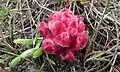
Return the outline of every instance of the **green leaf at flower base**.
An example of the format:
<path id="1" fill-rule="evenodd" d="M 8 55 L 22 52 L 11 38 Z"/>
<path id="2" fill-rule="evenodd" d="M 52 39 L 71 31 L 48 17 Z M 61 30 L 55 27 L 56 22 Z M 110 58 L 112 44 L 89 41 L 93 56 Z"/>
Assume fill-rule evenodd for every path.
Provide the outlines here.
<path id="1" fill-rule="evenodd" d="M 35 51 L 33 54 L 33 58 L 36 58 L 41 56 L 42 54 L 42 50 L 43 49 L 39 48 L 36 50 Z"/>
<path id="2" fill-rule="evenodd" d="M 42 56 L 42 49 L 40 48 L 41 40 L 38 40 L 36 45 L 35 49 L 38 49 L 34 51 L 36 52 L 33 53 L 33 58 L 36 58 L 40 56 L 41 54 Z"/>
<path id="3" fill-rule="evenodd" d="M 33 44 L 33 40 L 31 39 L 17 39 L 13 41 L 14 43 L 23 44 L 27 44 L 32 45 Z"/>
<path id="4" fill-rule="evenodd" d="M 37 34 L 33 40 L 33 45 L 35 45 L 37 40 L 39 40 L 36 38 L 39 38 L 39 34 L 38 36 Z"/>
<path id="5" fill-rule="evenodd" d="M 23 58 L 27 57 L 32 56 L 32 55 L 36 49 L 34 48 L 32 49 L 30 49 L 23 52 L 23 53 L 19 56 Z"/>
<path id="6" fill-rule="evenodd" d="M 18 56 L 17 57 L 13 59 L 9 66 L 11 68 L 15 67 L 19 62 L 20 62 L 21 58 L 22 57 Z"/>
<path id="7" fill-rule="evenodd" d="M 40 48 L 41 40 L 37 40 L 37 43 L 35 47 L 36 49 Z"/>
<path id="8" fill-rule="evenodd" d="M 35 53 L 33 52 L 37 50 L 34 48 L 32 49 L 30 49 L 25 51 L 17 57 L 13 59 L 9 66 L 11 68 L 12 68 L 19 63 L 21 59 L 27 57 L 32 56 L 32 54 Z"/>

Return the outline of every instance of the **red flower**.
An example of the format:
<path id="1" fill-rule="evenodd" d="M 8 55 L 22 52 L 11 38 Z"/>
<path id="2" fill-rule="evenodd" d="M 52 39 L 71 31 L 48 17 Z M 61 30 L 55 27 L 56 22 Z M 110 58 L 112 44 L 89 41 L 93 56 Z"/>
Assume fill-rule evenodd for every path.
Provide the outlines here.
<path id="1" fill-rule="evenodd" d="M 60 56 L 62 60 L 67 60 L 71 62 L 74 60 L 74 53 L 80 50 L 80 49 L 85 47 L 87 43 L 88 40 L 86 31 L 85 30 L 85 25 L 83 21 L 84 19 L 83 17 L 75 15 L 74 14 L 73 12 L 69 10 L 64 8 L 64 9 L 59 10 L 61 11 L 52 12 L 49 17 L 48 23 L 44 22 L 42 22 L 39 24 L 39 28 L 40 36 L 44 37 L 44 39 L 42 43 L 42 48 L 46 53 Z"/>

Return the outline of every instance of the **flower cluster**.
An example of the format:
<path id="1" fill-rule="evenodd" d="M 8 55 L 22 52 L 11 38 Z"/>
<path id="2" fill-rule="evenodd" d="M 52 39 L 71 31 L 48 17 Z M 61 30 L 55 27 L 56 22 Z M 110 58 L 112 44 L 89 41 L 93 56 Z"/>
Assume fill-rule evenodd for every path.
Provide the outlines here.
<path id="1" fill-rule="evenodd" d="M 85 30 L 85 26 L 84 21 L 83 23 L 84 18 L 80 16 L 74 15 L 74 13 L 69 10 L 64 8 L 59 11 L 55 12 L 53 12 L 50 14 L 48 22 L 41 22 L 39 25 L 39 29 L 40 37 L 41 35 L 44 39 L 41 46 L 42 46 L 43 51 L 49 54 L 51 54 L 55 55 L 60 56 L 62 60 L 67 60 L 71 62 L 74 60 L 74 53 L 78 51 L 82 48 L 84 48 L 86 44 L 88 39 L 87 40 L 87 35 Z"/>

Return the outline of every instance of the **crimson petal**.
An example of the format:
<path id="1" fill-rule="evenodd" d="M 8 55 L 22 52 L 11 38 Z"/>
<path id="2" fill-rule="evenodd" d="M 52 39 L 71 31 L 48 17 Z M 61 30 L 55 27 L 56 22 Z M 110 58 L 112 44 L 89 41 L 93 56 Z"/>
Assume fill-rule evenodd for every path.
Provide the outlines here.
<path id="1" fill-rule="evenodd" d="M 47 33 L 48 25 L 46 22 L 41 22 L 39 25 L 39 30 L 40 36 L 46 37 Z"/>
<path id="2" fill-rule="evenodd" d="M 54 54 L 55 52 L 55 45 L 51 39 L 47 39 L 47 37 L 44 41 L 43 39 L 42 45 L 42 49 L 46 52 L 50 54 Z"/>
<path id="3" fill-rule="evenodd" d="M 52 33 L 56 35 L 66 31 L 65 25 L 59 21 L 52 21 L 50 22 L 49 23 L 49 29 L 50 29 Z"/>
<path id="4" fill-rule="evenodd" d="M 67 32 L 62 32 L 62 33 L 56 36 L 55 38 L 55 42 L 56 44 L 61 46 L 64 47 L 69 47 L 70 41 L 69 37 L 69 33 Z"/>

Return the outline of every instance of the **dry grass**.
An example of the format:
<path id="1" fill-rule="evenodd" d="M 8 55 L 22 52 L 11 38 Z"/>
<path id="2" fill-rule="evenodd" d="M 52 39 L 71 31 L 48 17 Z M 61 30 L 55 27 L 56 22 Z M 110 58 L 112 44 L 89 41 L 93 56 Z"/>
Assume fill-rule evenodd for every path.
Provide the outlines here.
<path id="1" fill-rule="evenodd" d="M 42 65 L 45 72 L 120 72 L 120 35 L 120 21 L 120 1 L 118 0 L 92 0 L 87 4 L 81 4 L 79 0 L 75 0 L 75 1 L 70 2 L 70 6 L 69 9 L 73 11 L 75 14 L 84 16 L 85 17 L 86 29 L 88 33 L 89 38 L 89 42 L 85 49 L 76 54 L 76 58 L 74 62 L 70 64 L 64 61 L 61 61 L 59 58 L 51 56 L 49 57 L 57 64 L 55 65 L 51 65 L 43 55 L 43 57 L 39 59 L 33 60 L 27 63 L 28 61 L 24 60 L 16 67 L 14 71 L 20 68 L 24 70 L 21 72 L 28 71 L 30 72 L 30 69 L 28 67 L 23 68 L 19 66 L 26 64 L 25 65 L 25 66 L 30 65 L 30 68 L 31 68 L 37 72 L 36 69 L 40 69 L 41 65 Z M 6 6 L 9 8 L 9 13 L 4 20 L 0 25 L 0 56 L 7 54 L 11 55 L 10 56 L 6 56 L 6 58 L 11 57 L 5 61 L 8 61 L 6 62 L 0 63 L 2 67 L 7 67 L 9 62 L 10 62 L 11 58 L 16 55 L 19 54 L 28 49 L 32 46 L 15 45 L 13 42 L 14 39 L 21 38 L 34 38 L 35 34 L 38 33 L 37 26 L 38 25 L 40 21 L 46 21 L 51 11 L 57 11 L 61 9 L 62 8 L 67 7 L 65 1 L 61 0 L 12 0 L 7 0 Z M 31 64 L 33 64 L 34 63 L 33 67 Z M 16 71 L 19 72 L 22 70 L 18 71 L 20 70 Z M 25 62 L 27 62 L 26 63 L 22 63 Z M 42 59 L 44 60 L 39 60 Z M 38 67 L 35 66 L 37 65 Z"/>

